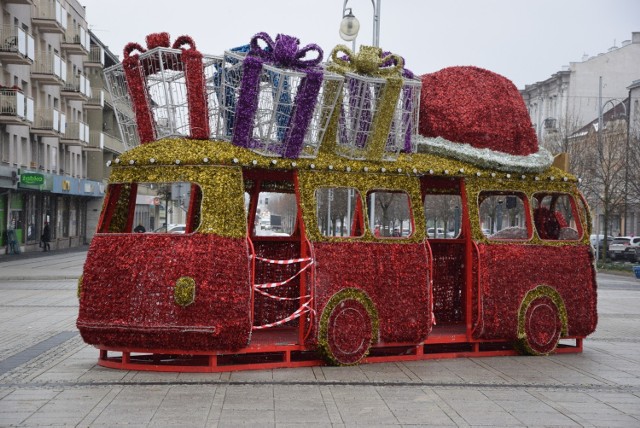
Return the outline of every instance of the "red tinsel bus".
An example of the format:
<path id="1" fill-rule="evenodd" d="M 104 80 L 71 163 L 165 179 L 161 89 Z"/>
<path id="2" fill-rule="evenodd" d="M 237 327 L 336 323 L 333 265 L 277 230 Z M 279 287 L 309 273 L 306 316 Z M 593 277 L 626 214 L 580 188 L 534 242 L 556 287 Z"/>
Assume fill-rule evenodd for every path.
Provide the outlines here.
<path id="1" fill-rule="evenodd" d="M 322 358 L 334 364 L 417 359 L 452 356 L 510 355 L 518 351 L 534 354 L 581 351 L 583 338 L 596 329 L 596 286 L 587 207 L 578 190 L 575 178 L 552 166 L 540 174 L 516 175 L 428 154 L 417 154 L 388 163 L 353 161 L 330 155 L 292 161 L 270 159 L 223 142 L 168 139 L 140 146 L 122 155 L 113 170 L 98 230 L 92 242 L 79 288 L 80 312 L 77 324 L 85 341 L 101 349 L 100 364 L 112 367 L 165 370 L 228 370 L 240 368 L 288 367 L 318 364 Z M 176 186 L 185 187 L 186 233 L 134 233 L 136 197 Z"/>
<path id="2" fill-rule="evenodd" d="M 312 43 L 300 49 L 297 37 L 257 33 L 247 47 L 218 57 L 201 55 L 192 39 L 182 35 L 172 45 L 166 32 L 147 36 L 147 50 L 135 42 L 124 47 L 124 62 L 105 72 L 124 136 L 129 133 L 136 146 L 114 160 L 104 205 L 78 287 L 80 307 L 77 325 L 84 340 L 100 349 L 101 366 L 148 370 L 210 371 L 425 359 L 443 357 L 581 352 L 583 339 L 595 330 L 597 320 L 594 260 L 589 240 L 591 219 L 575 177 L 552 164 L 553 157 L 539 146 L 526 109 L 515 86 L 502 76 L 474 67 L 454 67 L 417 78 L 405 68 L 403 57 L 364 45 L 356 54 L 343 45 L 335 48 L 322 68 L 322 49 Z"/>

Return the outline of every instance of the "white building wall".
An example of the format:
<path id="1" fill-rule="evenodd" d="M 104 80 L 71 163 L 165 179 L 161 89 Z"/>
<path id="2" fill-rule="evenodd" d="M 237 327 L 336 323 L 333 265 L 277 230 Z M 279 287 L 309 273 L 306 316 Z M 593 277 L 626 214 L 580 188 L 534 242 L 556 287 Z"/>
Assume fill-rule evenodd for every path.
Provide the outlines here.
<path id="1" fill-rule="evenodd" d="M 600 76 L 603 76 L 602 105 L 609 101 L 621 101 L 628 96 L 628 86 L 635 80 L 640 79 L 640 32 L 634 32 L 631 39 L 605 53 L 592 57 L 586 57 L 580 62 L 573 62 L 564 70 L 560 71 L 543 81 L 528 85 L 520 91 L 527 106 L 539 139 L 543 142 L 547 132 L 544 127 L 544 120 L 548 118 L 556 119 L 556 126 L 563 126 L 564 121 L 571 127 L 579 128 L 598 116 L 599 103 L 598 98 Z"/>

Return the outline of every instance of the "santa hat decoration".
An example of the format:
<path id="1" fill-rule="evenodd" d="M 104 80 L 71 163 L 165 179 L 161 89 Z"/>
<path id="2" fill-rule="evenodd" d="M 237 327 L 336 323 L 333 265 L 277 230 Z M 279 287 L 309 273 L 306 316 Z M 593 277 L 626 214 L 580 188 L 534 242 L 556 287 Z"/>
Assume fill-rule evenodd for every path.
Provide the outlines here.
<path id="1" fill-rule="evenodd" d="M 504 77 L 487 70 L 471 66 L 459 66 L 446 68 L 434 73 L 422 75 L 422 81 L 419 132 L 423 137 L 430 137 L 425 143 L 429 150 L 468 161 L 483 163 L 487 166 L 501 167 L 496 162 L 507 168 L 540 169 L 548 167 L 552 160 L 550 154 L 539 146 L 527 109 L 521 96 L 514 84 Z"/>

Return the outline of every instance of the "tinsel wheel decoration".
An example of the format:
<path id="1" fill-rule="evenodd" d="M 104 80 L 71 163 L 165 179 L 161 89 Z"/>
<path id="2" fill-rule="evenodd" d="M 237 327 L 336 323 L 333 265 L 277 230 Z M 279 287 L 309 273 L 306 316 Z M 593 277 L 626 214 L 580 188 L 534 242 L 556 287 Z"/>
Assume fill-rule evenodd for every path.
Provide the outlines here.
<path id="1" fill-rule="evenodd" d="M 328 361 L 336 365 L 350 365 L 357 364 L 368 355 L 371 345 L 377 342 L 378 336 L 378 316 L 375 307 L 368 296 L 361 290 L 353 288 L 345 288 L 333 296 L 326 305 L 321 316 L 318 344 L 322 353 Z"/>
<path id="2" fill-rule="evenodd" d="M 567 313 L 563 300 L 557 291 L 549 286 L 541 285 L 527 293 L 520 306 L 518 317 L 518 345 L 523 352 L 532 355 L 547 355 L 555 350 L 561 337 L 567 334 Z"/>
<path id="3" fill-rule="evenodd" d="M 444 68 L 438 72 L 422 75 L 422 86 L 419 133 L 427 140 L 422 140 L 422 150 L 471 162 L 488 167 L 498 167 L 505 164 L 509 170 L 526 172 L 547 169 L 553 160 L 550 154 L 538 145 L 538 141 L 525 105 L 515 85 L 509 80 L 495 73 L 476 67 L 466 66 Z"/>
<path id="4" fill-rule="evenodd" d="M 119 84 L 126 84 L 135 116 L 140 143 L 144 144 L 171 135 L 187 135 L 195 139 L 209 139 L 210 132 L 203 60 L 203 56 L 196 48 L 195 42 L 188 36 L 179 36 L 171 46 L 169 33 L 157 33 L 146 36 L 147 49 L 136 43 L 128 43 L 123 50 L 124 58 L 122 64 L 126 81 Z M 111 73 L 117 73 L 121 70 L 117 67 L 107 70 Z M 116 80 L 107 75 L 107 80 L 111 80 L 113 85 Z"/>

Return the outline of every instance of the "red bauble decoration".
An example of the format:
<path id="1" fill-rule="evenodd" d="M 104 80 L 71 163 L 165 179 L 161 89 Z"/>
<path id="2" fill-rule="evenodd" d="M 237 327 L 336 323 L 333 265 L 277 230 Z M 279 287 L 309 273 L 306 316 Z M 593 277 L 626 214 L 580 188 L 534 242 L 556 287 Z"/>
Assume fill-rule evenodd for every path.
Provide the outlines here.
<path id="1" fill-rule="evenodd" d="M 453 142 L 469 144 L 476 148 L 484 148 L 513 155 L 524 156 L 538 152 L 538 142 L 528 113 L 522 98 L 514 84 L 506 78 L 490 71 L 472 66 L 447 67 L 435 73 L 422 75 L 422 82 L 419 133 L 426 137 L 441 137 Z"/>

